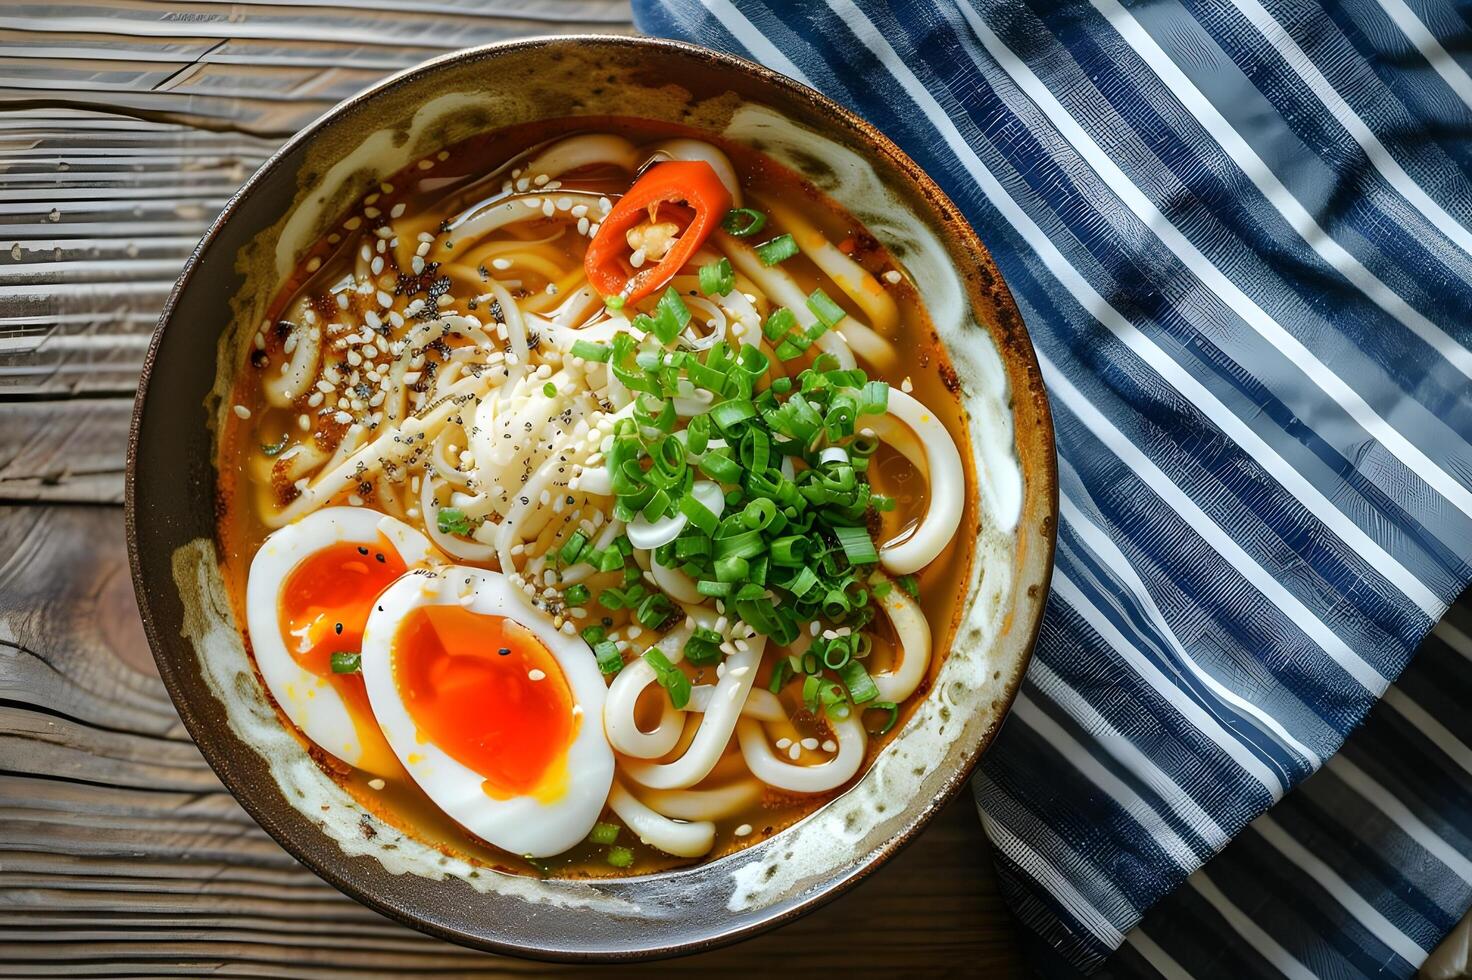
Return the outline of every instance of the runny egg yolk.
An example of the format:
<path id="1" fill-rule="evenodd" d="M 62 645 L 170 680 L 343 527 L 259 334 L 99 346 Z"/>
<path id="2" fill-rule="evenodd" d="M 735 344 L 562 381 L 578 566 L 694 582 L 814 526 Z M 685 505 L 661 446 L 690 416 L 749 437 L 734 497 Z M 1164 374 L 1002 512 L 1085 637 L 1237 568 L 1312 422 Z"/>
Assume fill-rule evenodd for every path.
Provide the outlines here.
<path id="1" fill-rule="evenodd" d="M 358 653 L 361 649 L 363 632 L 374 603 L 381 592 L 406 571 L 405 563 L 383 538 L 373 542 L 342 542 L 320 549 L 301 561 L 284 581 L 279 598 L 279 618 L 287 648 L 303 668 L 319 676 L 332 677 L 331 659 L 333 653 Z"/>
<path id="2" fill-rule="evenodd" d="M 434 605 L 417 607 L 404 618 L 391 646 L 394 683 L 422 741 L 431 742 L 457 761 L 482 776 L 485 794 L 499 800 L 528 795 L 546 803 L 561 797 L 568 787 L 566 755 L 579 723 L 565 675 L 554 656 L 532 631 L 505 617 L 472 612 L 460 606 Z"/>

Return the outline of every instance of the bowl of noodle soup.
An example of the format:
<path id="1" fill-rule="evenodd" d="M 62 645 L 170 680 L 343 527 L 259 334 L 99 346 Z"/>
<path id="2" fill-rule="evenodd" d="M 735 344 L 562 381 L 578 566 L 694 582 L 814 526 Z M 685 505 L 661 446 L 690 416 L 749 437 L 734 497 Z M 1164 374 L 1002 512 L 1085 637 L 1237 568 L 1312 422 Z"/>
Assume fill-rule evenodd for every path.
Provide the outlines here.
<path id="1" fill-rule="evenodd" d="M 859 880 L 915 834 L 964 782 L 1013 699 L 1039 626 L 1052 560 L 1057 491 L 1051 423 L 1036 361 L 1010 296 L 974 232 L 934 184 L 875 129 L 805 87 L 746 62 L 672 41 L 584 37 L 518 41 L 457 53 L 400 74 L 338 107 L 284 146 L 228 204 L 181 275 L 148 356 L 130 440 L 127 512 L 135 585 L 160 672 L 189 730 L 228 788 L 269 833 L 323 878 L 373 908 L 432 934 L 485 949 L 559 959 L 630 959 L 706 948 L 787 920 Z"/>

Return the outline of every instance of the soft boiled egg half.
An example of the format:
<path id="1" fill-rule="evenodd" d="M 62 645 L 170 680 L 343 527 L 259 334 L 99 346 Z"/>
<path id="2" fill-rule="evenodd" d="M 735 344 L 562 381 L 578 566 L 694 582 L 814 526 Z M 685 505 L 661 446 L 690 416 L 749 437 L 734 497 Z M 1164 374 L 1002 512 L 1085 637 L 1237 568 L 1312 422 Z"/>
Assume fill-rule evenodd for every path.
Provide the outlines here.
<path id="1" fill-rule="evenodd" d="M 369 617 L 362 644 L 362 670 L 372 710 L 393 751 L 413 779 L 439 808 L 477 836 L 511 853 L 535 858 L 559 854 L 585 838 L 602 812 L 613 779 L 614 758 L 603 731 L 602 719 L 606 685 L 593 657 L 577 637 L 560 634 L 544 616 L 529 607 L 502 574 L 468 567 L 449 566 L 404 575 L 379 597 Z"/>
<path id="2" fill-rule="evenodd" d="M 397 768 L 372 718 L 362 678 L 350 669 L 360 649 L 368 617 L 378 595 L 410 567 L 424 562 L 433 547 L 423 535 L 397 520 L 364 508 L 329 506 L 271 534 L 252 560 L 246 594 L 247 627 L 258 668 L 273 697 L 291 722 L 317 746 L 350 765 L 385 776 Z"/>

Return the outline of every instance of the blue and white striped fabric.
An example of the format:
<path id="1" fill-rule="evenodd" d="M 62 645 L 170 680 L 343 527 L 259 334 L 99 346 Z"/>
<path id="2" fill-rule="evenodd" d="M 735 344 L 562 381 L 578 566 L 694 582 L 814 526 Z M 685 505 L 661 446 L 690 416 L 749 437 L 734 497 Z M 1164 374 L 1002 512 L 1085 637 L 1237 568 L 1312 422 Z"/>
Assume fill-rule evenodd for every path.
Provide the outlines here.
<path id="1" fill-rule="evenodd" d="M 877 124 L 933 175 L 966 212 L 999 263 L 1037 345 L 1057 421 L 1062 511 L 1055 588 L 1036 657 L 1014 714 L 975 782 L 978 801 L 1014 908 L 1054 967 L 1094 969 L 1152 907 L 1337 751 L 1472 576 L 1472 107 L 1472 79 L 1456 56 L 1472 51 L 1467 14 L 1426 0 L 1349 0 L 1332 10 L 1286 0 L 1047 0 L 959 3 L 948 0 L 635 0 L 642 27 L 740 53 L 818 88 Z M 1361 854 L 1363 876 L 1328 871 L 1315 821 L 1350 797 L 1393 823 L 1412 809 L 1391 790 L 1401 771 L 1358 765 L 1351 756 L 1231 847 L 1247 857 L 1191 878 L 1183 921 L 1223 924 L 1255 952 L 1240 976 L 1272 965 L 1283 973 L 1408 973 L 1466 904 L 1467 836 L 1440 834 L 1472 812 L 1466 783 L 1435 800 L 1460 815 L 1412 836 L 1418 864 Z M 1333 941 L 1349 921 L 1379 942 L 1341 971 L 1326 955 L 1296 961 L 1280 922 L 1258 923 L 1267 885 L 1311 905 L 1290 918 Z M 1206 970 L 1149 926 L 1131 943 L 1135 963 Z M 1435 712 L 1414 687 L 1389 701 L 1408 720 Z M 1394 735 L 1405 753 L 1421 753 L 1441 735 Z"/>

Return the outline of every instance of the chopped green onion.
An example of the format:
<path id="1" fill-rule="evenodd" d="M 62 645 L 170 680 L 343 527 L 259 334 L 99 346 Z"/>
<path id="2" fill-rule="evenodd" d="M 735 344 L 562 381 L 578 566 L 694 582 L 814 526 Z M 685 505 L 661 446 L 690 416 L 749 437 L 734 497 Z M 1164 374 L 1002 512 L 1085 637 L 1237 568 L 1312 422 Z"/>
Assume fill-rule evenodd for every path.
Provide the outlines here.
<path id="1" fill-rule="evenodd" d="M 628 868 L 633 864 L 634 854 L 631 849 L 621 846 L 613 846 L 609 851 L 606 859 L 608 864 L 614 867 L 624 869 Z"/>
<path id="2" fill-rule="evenodd" d="M 583 606 L 589 601 L 590 597 L 589 589 L 584 584 L 575 584 L 567 589 L 564 593 L 563 597 L 566 604 L 570 606 Z"/>
<path id="3" fill-rule="evenodd" d="M 706 295 L 725 295 L 731 292 L 735 284 L 734 272 L 728 258 L 722 257 L 718 262 L 705 265 L 700 268 L 698 274 L 700 291 Z"/>
<path id="4" fill-rule="evenodd" d="M 619 311 L 627 304 L 624 296 L 620 295 L 614 295 L 605 297 L 604 304 L 607 309 L 613 311 Z"/>
<path id="5" fill-rule="evenodd" d="M 588 537 L 581 531 L 575 531 L 561 547 L 558 557 L 564 565 L 570 565 L 576 563 L 588 543 Z"/>
<path id="6" fill-rule="evenodd" d="M 879 690 L 863 665 L 856 660 L 851 659 L 836 671 L 847 687 L 850 698 L 854 704 L 861 704 L 878 698 Z"/>
<path id="7" fill-rule="evenodd" d="M 749 208 L 739 208 L 728 211 L 722 221 L 721 227 L 730 234 L 739 237 L 746 237 L 760 232 L 765 226 L 767 219 L 765 213 Z"/>
<path id="8" fill-rule="evenodd" d="M 443 534 L 465 536 L 469 534 L 471 530 L 469 520 L 462 510 L 454 508 L 442 508 L 437 511 L 436 521 L 439 532 Z"/>
<path id="9" fill-rule="evenodd" d="M 917 577 L 912 574 L 902 576 L 897 580 L 897 584 L 912 598 L 919 599 L 919 589 Z"/>
<path id="10" fill-rule="evenodd" d="M 859 415 L 875 415 L 884 414 L 888 408 L 889 385 L 881 381 L 868 381 L 862 388 L 859 400 Z"/>
<path id="11" fill-rule="evenodd" d="M 285 448 L 289 440 L 289 436 L 283 433 L 277 442 L 270 444 L 261 444 L 260 449 L 261 453 L 268 457 L 274 457 L 280 454 Z"/>
<path id="12" fill-rule="evenodd" d="M 591 625 L 580 630 L 580 635 L 590 647 L 595 647 L 605 640 L 607 633 L 606 629 L 599 625 Z"/>
<path id="13" fill-rule="evenodd" d="M 654 629 L 660 626 L 670 615 L 674 608 L 673 603 L 661 593 L 653 593 L 644 599 L 639 605 L 635 613 L 635 619 L 645 628 Z"/>
<path id="14" fill-rule="evenodd" d="M 623 667 L 623 659 L 616 643 L 608 640 L 604 640 L 594 645 L 594 653 L 601 672 L 606 675 L 617 674 Z"/>
<path id="15" fill-rule="evenodd" d="M 680 501 L 679 509 L 689 522 L 707 535 L 713 535 L 717 529 L 719 518 L 693 495 L 688 494 Z"/>
<path id="16" fill-rule="evenodd" d="M 331 654 L 330 663 L 332 673 L 341 674 L 359 673 L 361 669 L 361 654 L 357 652 L 349 652 L 339 651 Z"/>
<path id="17" fill-rule="evenodd" d="M 542 390 L 544 395 L 549 398 L 554 398 L 557 394 L 557 386 L 551 381 L 545 383 Z"/>
<path id="18" fill-rule="evenodd" d="M 570 351 L 571 355 L 590 361 L 604 363 L 608 361 L 612 354 L 612 349 L 607 346 L 580 339 L 574 342 Z"/>
<path id="19" fill-rule="evenodd" d="M 882 736 L 894 728 L 898 720 L 898 706 L 895 702 L 881 701 L 876 701 L 867 705 L 865 709 L 875 711 L 882 710 L 888 712 L 888 717 L 885 723 L 877 730 L 870 730 L 870 735 Z"/>
<path id="20" fill-rule="evenodd" d="M 670 662 L 663 652 L 657 647 L 650 647 L 643 653 L 643 659 L 654 671 L 658 682 L 669 694 L 672 705 L 677 709 L 684 709 L 689 702 L 691 694 L 691 684 L 684 672 Z"/>
<path id="21" fill-rule="evenodd" d="M 709 414 L 714 424 L 724 432 L 728 432 L 735 426 L 756 416 L 756 409 L 750 401 L 732 399 L 713 406 Z"/>
<path id="22" fill-rule="evenodd" d="M 773 694 L 780 693 L 793 671 L 790 659 L 781 656 L 774 665 L 768 686 L 769 691 Z"/>
<path id="23" fill-rule="evenodd" d="M 799 249 L 792 235 L 784 234 L 761 245 L 757 246 L 755 250 L 758 257 L 764 266 L 772 266 L 780 263 L 798 254 Z"/>
<path id="24" fill-rule="evenodd" d="M 796 316 L 791 310 L 785 307 L 779 307 L 771 312 L 762 327 L 764 337 L 769 341 L 775 341 L 783 337 L 797 325 Z"/>
<path id="25" fill-rule="evenodd" d="M 878 561 L 878 553 L 866 529 L 861 527 L 846 527 L 840 526 L 834 528 L 834 534 L 850 562 L 856 565 L 874 563 Z"/>
<path id="26" fill-rule="evenodd" d="M 588 842 L 600 845 L 609 845 L 615 843 L 619 835 L 621 828 L 616 824 L 597 821 L 587 837 Z"/>
<path id="27" fill-rule="evenodd" d="M 688 322 L 692 316 L 675 288 L 668 288 L 661 296 L 656 305 L 656 314 L 652 322 L 652 332 L 665 344 L 671 343 Z"/>
<path id="28" fill-rule="evenodd" d="M 846 316 L 845 311 L 820 288 L 813 291 L 807 299 L 807 305 L 823 326 L 831 329 Z"/>

